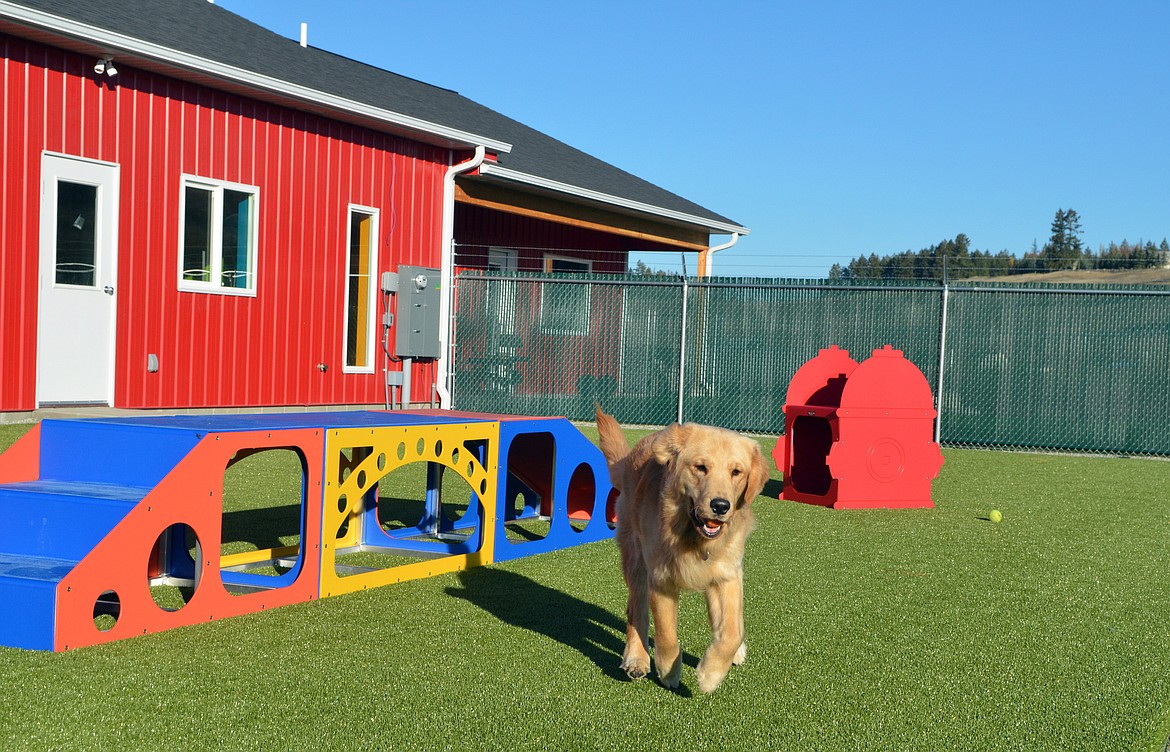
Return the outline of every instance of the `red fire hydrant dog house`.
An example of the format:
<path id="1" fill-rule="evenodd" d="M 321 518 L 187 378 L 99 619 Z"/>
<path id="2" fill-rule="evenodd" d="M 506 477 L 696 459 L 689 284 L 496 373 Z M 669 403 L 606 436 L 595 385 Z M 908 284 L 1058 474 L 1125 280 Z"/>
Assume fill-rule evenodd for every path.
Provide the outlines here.
<path id="1" fill-rule="evenodd" d="M 943 460 L 939 445 L 933 441 L 933 421 L 936 414 L 929 384 L 920 370 L 889 345 L 874 351 L 872 357 L 859 364 L 834 344 L 798 369 L 788 387 L 784 409 L 786 430 L 772 454 L 785 479 L 781 498 L 839 508 L 932 508 L 931 481 L 938 476 Z"/>

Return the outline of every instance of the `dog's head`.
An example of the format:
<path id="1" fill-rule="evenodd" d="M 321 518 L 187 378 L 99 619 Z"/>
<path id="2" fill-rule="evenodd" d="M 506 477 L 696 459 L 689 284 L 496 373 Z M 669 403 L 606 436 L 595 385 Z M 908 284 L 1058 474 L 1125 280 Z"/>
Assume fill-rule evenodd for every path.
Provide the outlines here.
<path id="1" fill-rule="evenodd" d="M 667 469 L 665 480 L 681 503 L 689 505 L 689 521 L 702 539 L 713 540 L 723 533 L 725 525 L 733 520 L 738 511 L 751 502 L 761 491 L 768 477 L 768 473 L 759 443 L 728 430 L 695 424 L 679 425 L 675 424 L 660 432 L 652 445 L 656 460 Z"/>

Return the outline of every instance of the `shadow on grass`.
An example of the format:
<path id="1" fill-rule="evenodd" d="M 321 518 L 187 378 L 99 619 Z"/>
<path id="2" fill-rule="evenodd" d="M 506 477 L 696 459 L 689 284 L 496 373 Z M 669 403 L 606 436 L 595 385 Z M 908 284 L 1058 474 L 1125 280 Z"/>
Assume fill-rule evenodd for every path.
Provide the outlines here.
<path id="1" fill-rule="evenodd" d="M 779 499 L 783 490 L 783 480 L 769 479 L 765 484 L 761 492 L 761 496 L 769 497 L 775 499 Z"/>
<path id="2" fill-rule="evenodd" d="M 628 679 L 619 666 L 624 645 L 625 622 L 605 609 L 512 572 L 487 567 L 459 572 L 458 577 L 461 587 L 446 589 L 449 595 L 468 601 L 510 625 L 542 634 L 578 651 L 594 663 L 610 678 L 624 681 Z"/>
<path id="3" fill-rule="evenodd" d="M 486 567 L 463 571 L 456 574 L 462 588 L 446 588 L 447 594 L 468 601 L 510 625 L 544 635 L 578 651 L 600 668 L 605 675 L 613 680 L 625 682 L 631 680 L 620 667 L 625 641 L 625 620 L 605 609 L 512 572 Z M 700 659 L 684 650 L 681 659 L 685 665 L 695 670 Z M 693 696 L 691 691 L 683 684 L 672 691 L 685 697 Z"/>

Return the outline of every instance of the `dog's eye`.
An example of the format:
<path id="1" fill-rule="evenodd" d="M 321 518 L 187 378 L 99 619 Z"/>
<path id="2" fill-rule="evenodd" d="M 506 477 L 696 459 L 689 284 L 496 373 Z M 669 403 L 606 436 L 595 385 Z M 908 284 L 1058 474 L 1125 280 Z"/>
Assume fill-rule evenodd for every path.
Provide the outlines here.
<path id="1" fill-rule="evenodd" d="M 732 477 L 737 477 L 741 475 L 743 471 L 740 468 L 736 467 L 731 470 L 731 473 Z"/>
<path id="2" fill-rule="evenodd" d="M 695 464 L 694 468 L 697 474 L 702 475 L 706 475 L 708 471 L 707 465 L 703 464 Z"/>

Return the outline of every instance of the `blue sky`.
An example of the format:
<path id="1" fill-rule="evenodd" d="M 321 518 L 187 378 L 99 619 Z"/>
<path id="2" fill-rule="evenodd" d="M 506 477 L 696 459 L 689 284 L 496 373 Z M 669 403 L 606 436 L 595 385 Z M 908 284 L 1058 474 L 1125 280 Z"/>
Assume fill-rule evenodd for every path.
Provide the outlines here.
<path id="1" fill-rule="evenodd" d="M 716 274 L 816 277 L 860 254 L 915 251 L 965 232 L 977 249 L 1020 255 L 1046 241 L 1056 209 L 1073 207 L 1082 218 L 1083 240 L 1091 247 L 1121 239 L 1162 241 L 1170 233 L 1170 3 L 1165 0 L 1030 2 L 848 2 L 596 0 L 586 3 L 357 0 L 215 0 L 219 5 L 292 39 L 307 21 L 311 45 L 453 90 L 748 226 L 752 233 L 716 258 Z"/>

